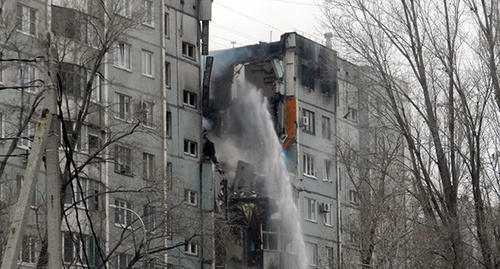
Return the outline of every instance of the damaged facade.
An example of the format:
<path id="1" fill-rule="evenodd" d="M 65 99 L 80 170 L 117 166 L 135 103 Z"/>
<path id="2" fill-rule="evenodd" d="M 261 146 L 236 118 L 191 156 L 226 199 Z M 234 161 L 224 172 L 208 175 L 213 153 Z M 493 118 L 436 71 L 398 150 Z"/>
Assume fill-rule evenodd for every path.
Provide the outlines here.
<path id="1" fill-rule="evenodd" d="M 349 268 L 360 265 L 360 250 L 364 244 L 360 238 L 363 232 L 353 228 L 358 220 L 361 187 L 360 180 L 362 175 L 366 181 L 368 168 L 363 169 L 360 156 L 368 156 L 372 148 L 373 134 L 368 129 L 373 118 L 368 103 L 367 92 L 377 88 L 373 85 L 368 85 L 365 74 L 368 70 L 338 58 L 336 51 L 294 33 L 283 34 L 280 41 L 214 52 L 215 62 L 210 104 L 205 113 L 213 122 L 213 136 L 223 136 L 230 131 L 238 135 L 236 130 L 227 130 L 228 124 L 223 119 L 225 115 L 238 112 L 229 108 L 236 97 L 236 89 L 245 88 L 250 84 L 255 86 L 266 98 L 276 134 L 280 139 L 295 198 L 295 203 L 299 210 L 309 268 Z M 265 180 L 275 179 L 258 177 L 259 165 L 239 162 L 236 168 L 228 162 L 221 161 L 222 171 L 233 171 L 233 177 L 228 179 L 225 202 L 229 212 L 229 221 L 244 230 L 239 233 L 240 241 L 226 248 L 223 263 L 256 268 L 293 268 L 286 261 L 293 261 L 294 253 L 286 248 L 286 237 L 280 237 L 280 218 L 276 208 L 277 201 L 260 188 Z M 260 237 L 255 239 L 255 222 L 260 224 Z M 257 215 L 258 219 L 254 220 L 247 215 Z"/>

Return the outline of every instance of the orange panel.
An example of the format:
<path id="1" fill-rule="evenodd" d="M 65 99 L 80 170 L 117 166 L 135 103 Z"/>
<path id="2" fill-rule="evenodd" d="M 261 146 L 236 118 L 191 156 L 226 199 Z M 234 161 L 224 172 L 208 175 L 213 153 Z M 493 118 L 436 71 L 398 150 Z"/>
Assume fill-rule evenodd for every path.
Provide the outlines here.
<path id="1" fill-rule="evenodd" d="M 288 98 L 286 101 L 285 113 L 286 117 L 285 119 L 286 133 L 288 135 L 289 139 L 293 139 L 295 136 L 296 115 L 296 99 L 294 98 Z"/>

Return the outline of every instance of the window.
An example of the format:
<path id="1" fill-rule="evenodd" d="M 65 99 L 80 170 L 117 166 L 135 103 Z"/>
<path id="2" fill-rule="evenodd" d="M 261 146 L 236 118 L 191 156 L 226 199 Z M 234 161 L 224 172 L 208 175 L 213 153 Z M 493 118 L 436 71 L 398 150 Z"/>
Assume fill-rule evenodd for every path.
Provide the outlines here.
<path id="1" fill-rule="evenodd" d="M 171 75 L 170 64 L 169 62 L 165 62 L 165 86 L 168 88 L 170 88 L 171 84 Z"/>
<path id="2" fill-rule="evenodd" d="M 165 38 L 169 38 L 170 34 L 170 27 L 169 18 L 169 14 L 165 12 L 164 15 L 164 34 Z"/>
<path id="3" fill-rule="evenodd" d="M 94 76 L 93 82 L 92 86 L 91 99 L 92 100 L 96 102 L 101 102 L 101 98 L 102 86 L 103 78 L 101 74 L 97 73 Z M 90 69 L 88 72 L 88 76 L 90 77 L 91 73 Z"/>
<path id="4" fill-rule="evenodd" d="M 186 42 L 183 42 L 182 45 L 182 55 L 189 58 L 194 60 L 195 58 L 195 46 Z"/>
<path id="5" fill-rule="evenodd" d="M 127 254 L 123 253 L 121 253 L 117 255 L 116 260 L 117 258 L 116 264 L 117 262 L 117 269 L 127 269 L 130 262 L 132 258 L 132 255 Z"/>
<path id="6" fill-rule="evenodd" d="M 358 118 L 358 111 L 357 109 L 352 107 L 348 107 L 347 110 L 347 114 L 344 116 L 345 118 L 355 122 L 357 122 Z"/>
<path id="7" fill-rule="evenodd" d="M 69 232 L 63 232 L 62 238 L 63 240 L 63 261 L 67 263 L 87 264 L 87 260 L 89 265 L 93 266 L 97 266 L 102 264 L 102 260 L 98 253 L 98 249 L 97 244 L 101 244 L 100 245 L 102 249 L 105 243 L 100 239 L 96 239 L 91 236 L 79 234 L 73 234 Z"/>
<path id="8" fill-rule="evenodd" d="M 330 118 L 326 117 L 327 116 L 322 116 L 322 137 L 326 139 L 330 140 L 331 136 L 330 123 Z"/>
<path id="9" fill-rule="evenodd" d="M 349 201 L 354 204 L 357 204 L 358 202 L 358 192 L 353 190 L 350 190 L 349 193 Z"/>
<path id="10" fill-rule="evenodd" d="M 24 33 L 32 35 L 36 35 L 36 10 L 32 8 L 22 5 L 17 4 L 17 30 Z"/>
<path id="11" fill-rule="evenodd" d="M 167 111 L 166 114 L 166 123 L 165 121 L 166 127 L 166 134 L 167 138 L 171 138 L 172 134 L 172 113 L 169 111 Z"/>
<path id="12" fill-rule="evenodd" d="M 36 128 L 36 123 L 30 122 L 25 128 L 22 133 L 22 137 L 19 139 L 18 144 L 19 147 L 27 149 L 31 147 L 35 132 Z"/>
<path id="13" fill-rule="evenodd" d="M 309 268 L 317 268 L 318 264 L 318 249 L 317 244 L 306 242 L 306 251 L 307 259 L 309 264 Z"/>
<path id="14" fill-rule="evenodd" d="M 171 162 L 167 162 L 167 167 L 166 165 L 167 172 L 166 170 L 167 182 L 167 190 L 172 190 L 173 185 L 172 170 L 172 164 Z"/>
<path id="15" fill-rule="evenodd" d="M 197 157 L 197 143 L 193 141 L 188 140 L 184 140 L 184 154 L 187 155 L 194 157 Z"/>
<path id="16" fill-rule="evenodd" d="M 115 102 L 116 106 L 115 108 L 117 115 L 118 118 L 124 120 L 130 120 L 131 116 L 130 108 L 131 98 L 131 97 L 118 93 L 115 92 Z"/>
<path id="17" fill-rule="evenodd" d="M 82 200 L 86 200 L 86 205 L 89 210 L 98 211 L 102 209 L 101 201 L 100 196 L 104 189 L 103 184 L 97 181 L 91 179 L 80 177 L 77 182 L 76 180 L 66 186 L 65 197 L 64 202 L 66 206 L 71 206 L 76 205 L 77 207 L 84 208 L 85 206 Z"/>
<path id="18" fill-rule="evenodd" d="M 153 76 L 153 72 L 152 70 L 153 66 L 152 62 L 153 58 L 153 53 L 145 50 L 142 50 L 142 74 L 148 76 Z"/>
<path id="19" fill-rule="evenodd" d="M 189 255 L 192 255 L 197 256 L 198 254 L 197 252 L 198 248 L 197 244 L 191 241 L 187 243 L 186 242 L 185 249 L 185 253 Z"/>
<path id="20" fill-rule="evenodd" d="M 334 268 L 334 249 L 331 247 L 326 247 L 327 260 L 328 268 Z"/>
<path id="21" fill-rule="evenodd" d="M 0 61 L 0 84 L 2 84 L 3 80 L 3 63 L 4 62 Z M 3 53 L 0 52 L 0 59 L 3 59 Z"/>
<path id="22" fill-rule="evenodd" d="M 313 156 L 309 154 L 303 154 L 303 174 L 307 176 L 314 177 L 316 177 L 316 172 L 314 156 Z"/>
<path id="23" fill-rule="evenodd" d="M 150 102 L 142 101 L 139 106 L 140 106 L 137 115 L 138 113 L 138 119 L 142 124 L 146 126 L 153 127 L 153 114 L 154 104 Z"/>
<path id="24" fill-rule="evenodd" d="M 302 72 L 301 75 L 301 81 L 303 86 L 311 90 L 314 90 L 315 88 L 315 80 L 316 70 L 305 65 L 301 65 Z"/>
<path id="25" fill-rule="evenodd" d="M 151 231 L 155 229 L 156 227 L 155 216 L 156 212 L 156 208 L 152 206 L 145 206 L 144 209 L 144 214 L 143 219 L 145 227 L 146 230 Z"/>
<path id="26" fill-rule="evenodd" d="M 36 262 L 36 251 L 37 253 L 36 244 L 36 238 L 34 237 L 27 236 L 23 237 L 20 254 L 20 261 L 24 263 L 35 264 Z"/>
<path id="27" fill-rule="evenodd" d="M 125 174 L 129 174 L 131 173 L 131 169 L 132 151 L 130 148 L 119 145 L 115 145 L 115 172 Z"/>
<path id="28" fill-rule="evenodd" d="M 331 177 L 330 173 L 331 169 L 331 161 L 329 160 L 324 160 L 324 175 L 323 181 L 327 182 L 331 182 Z"/>
<path id="29" fill-rule="evenodd" d="M 143 24 L 147 25 L 152 27 L 153 25 L 153 1 L 149 0 L 143 0 L 144 13 L 143 18 Z"/>
<path id="30" fill-rule="evenodd" d="M 122 16 L 126 17 L 130 17 L 131 15 L 131 0 L 118 0 L 118 3 L 116 13 Z"/>
<path id="31" fill-rule="evenodd" d="M 115 49 L 115 56 L 114 54 L 115 63 L 114 61 L 115 66 L 122 68 L 129 69 L 130 69 L 130 45 L 125 43 L 119 42 L 118 42 Z"/>
<path id="32" fill-rule="evenodd" d="M 143 179 L 146 180 L 150 180 L 154 179 L 155 163 L 154 164 L 155 158 L 155 156 L 151 154 L 145 153 L 143 153 Z"/>
<path id="33" fill-rule="evenodd" d="M 333 225 L 332 212 L 331 207 L 332 209 L 332 204 L 328 203 L 323 203 L 322 205 L 321 203 L 322 210 L 321 210 L 324 215 L 324 224 L 327 226 L 331 226 Z"/>
<path id="34" fill-rule="evenodd" d="M 269 220 L 263 225 L 262 236 L 262 248 L 266 250 L 281 250 L 281 238 L 279 224 L 277 221 L 273 220 Z"/>
<path id="35" fill-rule="evenodd" d="M 5 137 L 4 130 L 4 120 L 3 113 L 0 113 L 0 138 L 4 138 Z M 0 144 L 4 142 L 3 140 L 0 140 Z"/>
<path id="36" fill-rule="evenodd" d="M 101 150 L 101 140 L 99 136 L 90 134 L 88 136 L 88 152 L 91 154 L 93 154 Z"/>
<path id="37" fill-rule="evenodd" d="M 304 201 L 305 201 L 304 209 L 305 211 L 305 218 L 306 220 L 315 221 L 317 220 L 316 216 L 317 216 L 317 201 L 311 198 L 305 197 Z"/>
<path id="38" fill-rule="evenodd" d="M 302 111 L 303 116 L 301 124 L 303 127 L 303 131 L 314 135 L 315 133 L 315 117 L 314 112 L 304 109 Z"/>
<path id="39" fill-rule="evenodd" d="M 189 190 L 185 190 L 185 202 L 191 205 L 192 205 L 196 206 L 198 201 L 197 192 L 195 191 Z"/>
<path id="40" fill-rule="evenodd" d="M 126 209 L 131 209 L 131 205 L 129 202 L 117 199 L 115 199 L 115 224 L 121 226 L 128 227 L 132 222 L 132 211 Z"/>
<path id="41" fill-rule="evenodd" d="M 17 76 L 17 82 L 18 86 L 28 87 L 26 89 L 26 90 L 34 92 L 34 87 L 33 83 L 35 79 L 35 68 L 34 66 L 26 65 L 22 64 L 18 69 Z"/>
<path id="42" fill-rule="evenodd" d="M 197 102 L 196 97 L 197 97 L 195 93 L 191 92 L 185 90 L 183 93 L 183 101 L 184 105 L 189 107 L 196 108 L 197 106 Z"/>

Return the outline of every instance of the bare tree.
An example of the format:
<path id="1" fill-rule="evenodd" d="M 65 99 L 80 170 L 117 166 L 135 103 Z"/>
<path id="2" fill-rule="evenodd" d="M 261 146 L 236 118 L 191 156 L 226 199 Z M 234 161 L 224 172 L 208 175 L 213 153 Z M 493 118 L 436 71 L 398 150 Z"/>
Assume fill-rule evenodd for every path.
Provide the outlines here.
<path id="1" fill-rule="evenodd" d="M 395 126 L 405 138 L 414 187 L 411 191 L 425 217 L 425 222 L 419 225 L 440 241 L 420 242 L 426 244 L 425 260 L 415 260 L 414 266 L 424 265 L 433 267 L 466 268 L 479 265 L 488 268 L 497 268 L 498 259 L 492 250 L 495 244 L 490 241 L 492 235 L 486 220 L 484 196 L 486 192 L 483 168 L 490 143 L 486 142 L 491 128 L 489 117 L 499 112 L 491 110 L 489 105 L 494 99 L 495 59 L 485 57 L 488 69 L 482 68 L 482 61 L 474 59 L 476 53 L 488 48 L 488 56 L 497 45 L 494 36 L 495 19 L 498 15 L 497 3 L 486 3 L 480 8 L 467 1 L 396 2 L 382 1 L 372 2 L 360 0 L 350 1 L 333 1 L 324 1 L 324 11 L 326 26 L 331 30 L 342 49 L 351 52 L 352 60 L 370 65 L 380 85 L 385 91 L 393 115 Z M 467 212 L 460 211 L 464 205 L 461 197 L 470 193 L 473 197 L 475 216 L 473 223 L 465 223 L 462 218 Z M 474 30 L 481 30 L 483 43 L 473 44 Z M 466 255 L 469 249 L 479 249 L 481 257 Z M 471 22 L 475 15 L 478 23 Z M 472 237 L 478 240 L 472 242 L 468 241 Z M 487 27 L 480 23 L 487 20 Z"/>

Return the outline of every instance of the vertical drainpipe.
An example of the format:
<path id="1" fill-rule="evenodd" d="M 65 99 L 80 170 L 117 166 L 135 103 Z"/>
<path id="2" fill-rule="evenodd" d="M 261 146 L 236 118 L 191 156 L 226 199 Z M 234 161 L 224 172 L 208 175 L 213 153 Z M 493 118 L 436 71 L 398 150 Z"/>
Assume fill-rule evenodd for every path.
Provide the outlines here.
<path id="1" fill-rule="evenodd" d="M 168 156 L 167 147 L 166 120 L 167 107 L 165 83 L 166 79 L 165 66 L 165 43 L 165 20 L 164 16 L 165 12 L 165 5 L 164 1 L 160 1 L 160 6 L 160 41 L 161 47 L 160 49 L 161 53 L 161 57 L 160 70 L 162 70 L 161 95 L 162 93 L 162 116 L 164 120 L 162 120 L 163 124 L 162 136 L 163 140 L 163 148 L 162 152 L 164 161 L 162 164 L 163 168 L 163 199 L 164 221 L 165 225 L 164 230 L 165 234 L 168 230 L 168 206 L 167 202 L 168 194 L 167 195 L 169 181 L 167 170 Z M 164 264 L 168 264 L 168 251 L 165 251 L 164 256 Z M 168 240 L 166 235 L 164 238 L 164 244 L 167 249 L 168 247 Z"/>
<path id="2" fill-rule="evenodd" d="M 338 85 L 335 98 L 335 112 L 334 123 L 335 127 L 334 132 L 334 147 L 336 174 L 336 190 L 337 196 L 336 203 L 337 219 L 336 217 L 337 227 L 337 268 L 341 269 L 342 263 L 342 241 L 341 224 L 342 226 L 341 219 L 341 205 L 340 198 L 341 200 L 340 189 L 340 170 L 338 156 L 338 133 L 339 135 L 338 128 L 338 109 L 338 105 L 340 93 L 340 89 L 338 81 L 338 74 L 337 76 L 337 85 Z"/>

